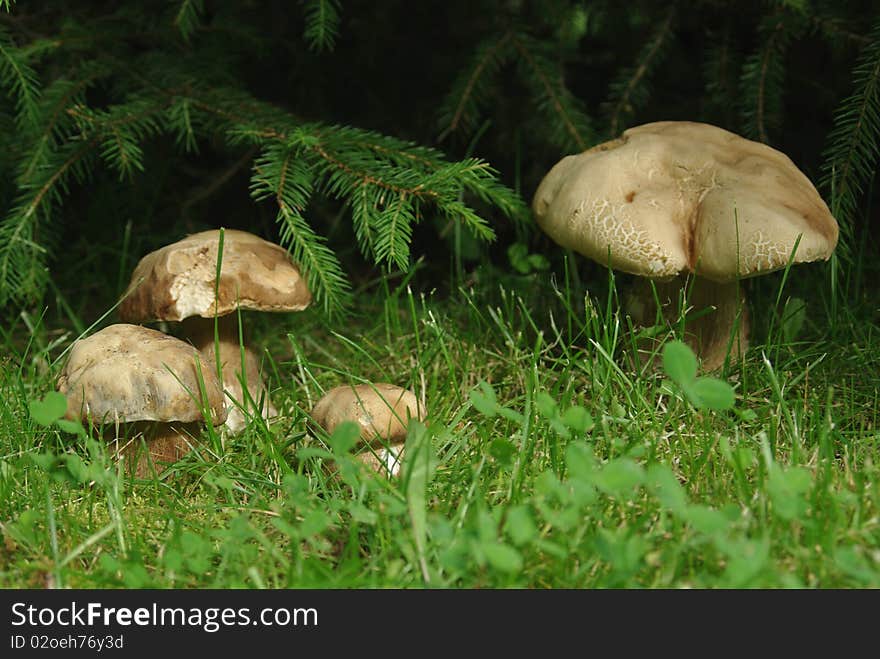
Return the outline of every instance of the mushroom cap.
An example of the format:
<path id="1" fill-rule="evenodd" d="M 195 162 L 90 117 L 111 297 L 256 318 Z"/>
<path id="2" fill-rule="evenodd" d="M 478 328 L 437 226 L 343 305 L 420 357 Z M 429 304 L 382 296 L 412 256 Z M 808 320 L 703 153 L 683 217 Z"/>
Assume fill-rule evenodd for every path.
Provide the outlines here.
<path id="1" fill-rule="evenodd" d="M 239 308 L 262 311 L 300 311 L 311 303 L 311 294 L 304 279 L 284 248 L 243 231 L 225 229 L 220 281 L 216 288 L 217 298 L 215 307 L 215 288 L 217 257 L 219 249 L 219 230 L 210 230 L 191 235 L 144 256 L 134 270 L 131 281 L 119 309 L 120 318 L 127 322 L 179 321 L 192 316 L 211 318 L 228 314 Z"/>
<path id="2" fill-rule="evenodd" d="M 356 422 L 360 427 L 360 438 L 368 443 L 374 442 L 377 436 L 389 443 L 399 442 L 405 439 L 410 418 L 425 419 L 426 411 L 412 392 L 397 386 L 385 383 L 372 384 L 342 385 L 329 390 L 316 404 L 312 410 L 311 415 L 314 421 L 329 433 L 333 432 L 338 425 L 346 421 Z"/>
<path id="3" fill-rule="evenodd" d="M 111 422 L 155 421 L 162 422 L 194 422 L 204 419 L 198 399 L 201 395 L 196 361 L 202 359 L 200 353 L 188 343 L 154 330 L 136 325 L 114 324 L 73 344 L 68 361 L 58 380 L 58 389 L 68 397 L 67 418 Z M 214 369 L 203 363 L 199 368 L 212 424 L 217 426 L 226 419 L 223 391 Z"/>
<path id="4" fill-rule="evenodd" d="M 624 131 L 623 136 L 561 160 L 548 172 L 535 193 L 532 206 L 539 226 L 558 243 L 613 268 L 645 277 L 668 278 L 688 271 L 722 283 L 786 267 L 799 236 L 793 263 L 828 259 L 837 244 L 838 224 L 811 182 L 786 155 L 766 145 L 704 123 L 667 121 L 646 124 Z"/>

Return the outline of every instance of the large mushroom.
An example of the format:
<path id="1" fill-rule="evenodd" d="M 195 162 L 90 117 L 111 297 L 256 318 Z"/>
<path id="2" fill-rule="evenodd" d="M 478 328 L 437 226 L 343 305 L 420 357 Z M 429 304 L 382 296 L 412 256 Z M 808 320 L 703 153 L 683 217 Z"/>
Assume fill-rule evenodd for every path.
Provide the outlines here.
<path id="1" fill-rule="evenodd" d="M 222 424 L 226 416 L 222 387 L 212 368 L 205 368 L 205 359 L 194 347 L 180 340 L 149 328 L 126 324 L 115 324 L 75 342 L 57 384 L 59 391 L 67 396 L 67 419 L 84 421 L 88 426 L 101 429 L 130 471 L 141 477 L 149 473 L 151 463 L 173 462 L 190 450 L 190 444 L 203 429 L 206 421 L 214 425 Z M 146 441 L 147 452 L 140 451 L 142 437 Z"/>
<path id="2" fill-rule="evenodd" d="M 315 405 L 311 412 L 312 419 L 328 433 L 332 433 L 338 425 L 346 421 L 356 422 L 359 426 L 362 450 L 357 457 L 375 471 L 396 475 L 400 469 L 408 426 L 411 419 L 423 420 L 426 416 L 426 411 L 413 392 L 392 384 L 382 383 L 366 383 L 355 385 L 342 385 L 329 390 Z"/>
<path id="3" fill-rule="evenodd" d="M 839 226 L 809 179 L 782 152 L 711 125 L 680 120 L 646 124 L 627 130 L 620 137 L 559 161 L 546 175 L 534 195 L 533 208 L 538 225 L 558 243 L 617 270 L 647 278 L 631 297 L 630 310 L 637 324 L 653 324 L 656 308 L 649 280 L 655 280 L 665 316 L 673 315 L 683 287 L 687 284 L 690 318 L 686 322 L 686 340 L 697 352 L 706 371 L 721 367 L 729 352 L 733 361 L 747 349 L 748 326 L 740 280 L 784 268 L 790 261 L 795 264 L 828 259 L 836 246 Z"/>
<path id="4" fill-rule="evenodd" d="M 205 357 L 209 364 L 214 365 L 219 357 L 223 385 L 229 400 L 229 412 L 225 426 L 234 433 L 240 431 L 246 424 L 245 410 L 253 409 L 247 398 L 260 407 L 260 414 L 267 419 L 277 414 L 260 375 L 259 358 L 243 339 L 239 341 L 236 310 L 286 312 L 303 310 L 311 303 L 311 294 L 299 270 L 284 248 L 243 231 L 224 229 L 220 279 L 217 283 L 217 262 L 220 249 L 220 230 L 210 230 L 194 234 L 144 256 L 134 270 L 129 287 L 119 307 L 120 318 L 126 322 L 183 321 L 183 334 Z M 215 350 L 215 317 L 219 336 Z M 242 380 L 246 385 L 249 396 L 244 395 Z M 240 352 L 244 344 L 244 360 Z"/>

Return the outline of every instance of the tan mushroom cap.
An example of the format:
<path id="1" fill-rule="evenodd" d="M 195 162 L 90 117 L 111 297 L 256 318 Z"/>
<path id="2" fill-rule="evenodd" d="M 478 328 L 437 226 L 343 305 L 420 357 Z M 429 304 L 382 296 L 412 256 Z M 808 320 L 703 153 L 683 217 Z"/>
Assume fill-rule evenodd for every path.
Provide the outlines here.
<path id="1" fill-rule="evenodd" d="M 300 311 L 311 303 L 311 294 L 297 266 L 292 263 L 287 251 L 281 247 L 247 232 L 235 230 L 224 230 L 224 241 L 216 308 L 215 301 L 216 266 L 219 247 L 219 230 L 211 230 L 190 235 L 143 257 L 136 267 L 124 299 L 119 308 L 120 318 L 130 322 L 145 322 L 158 320 L 179 321 L 192 316 L 207 318 L 229 314 L 238 308 L 262 311 Z"/>
<path id="2" fill-rule="evenodd" d="M 345 421 L 355 421 L 360 427 L 360 438 L 367 443 L 374 443 L 377 436 L 389 443 L 402 442 L 407 436 L 407 425 L 410 419 L 424 419 L 427 412 L 412 392 L 395 385 L 384 383 L 375 384 L 343 385 L 330 390 L 316 403 L 311 413 L 312 419 L 329 433 L 333 432 L 338 425 Z"/>
<path id="3" fill-rule="evenodd" d="M 543 179 L 533 198 L 533 208 L 538 224 L 556 242 L 606 265 L 632 274 L 663 279 L 690 271 L 720 283 L 784 268 L 799 237 L 794 263 L 829 259 L 838 241 L 838 225 L 813 185 L 786 155 L 764 144 L 751 141 L 723 129 L 703 123 L 670 121 L 645 124 L 625 131 L 621 137 L 560 160 Z"/>
<path id="4" fill-rule="evenodd" d="M 58 389 L 68 397 L 67 418 L 109 423 L 116 422 L 125 423 L 137 421 L 178 422 L 202 421 L 203 417 L 199 400 L 201 393 L 196 361 L 202 359 L 200 353 L 187 343 L 157 331 L 136 325 L 114 324 L 73 344 L 68 361 L 58 380 Z M 213 426 L 221 423 L 227 418 L 222 389 L 214 370 L 201 363 L 200 372 Z"/>

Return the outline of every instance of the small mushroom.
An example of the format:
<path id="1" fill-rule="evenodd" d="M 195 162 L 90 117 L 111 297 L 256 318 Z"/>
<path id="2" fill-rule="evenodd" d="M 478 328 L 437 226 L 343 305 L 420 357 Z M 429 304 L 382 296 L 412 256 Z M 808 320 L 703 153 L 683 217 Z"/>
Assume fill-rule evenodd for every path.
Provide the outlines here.
<path id="1" fill-rule="evenodd" d="M 613 268 L 657 282 L 664 311 L 674 307 L 683 286 L 693 287 L 689 303 L 695 313 L 686 325 L 686 339 L 700 356 L 705 371 L 722 366 L 730 346 L 733 360 L 747 349 L 748 317 L 741 315 L 737 334 L 733 331 L 744 297 L 739 281 L 786 267 L 791 257 L 794 264 L 828 259 L 837 245 L 838 224 L 811 182 L 786 155 L 770 147 L 708 124 L 667 120 L 627 129 L 620 137 L 559 161 L 547 174 L 534 194 L 533 207 L 538 225 L 558 243 Z M 653 324 L 656 308 L 650 284 L 646 282 L 631 295 L 630 310 L 637 324 Z"/>
<path id="2" fill-rule="evenodd" d="M 58 390 L 67 396 L 67 419 L 82 421 L 111 435 L 110 440 L 118 454 L 125 459 L 127 468 L 140 478 L 150 472 L 150 463 L 174 461 L 190 450 L 190 442 L 204 426 L 206 410 L 212 425 L 222 424 L 226 417 L 222 387 L 213 370 L 204 366 L 204 357 L 191 345 L 155 330 L 128 324 L 115 324 L 73 343 L 68 360 L 57 382 Z M 141 436 L 146 442 L 148 453 L 139 452 Z"/>
<path id="3" fill-rule="evenodd" d="M 208 364 L 215 365 L 214 320 L 217 316 L 219 340 L 217 344 L 224 388 L 230 401 L 226 427 L 234 433 L 244 428 L 246 421 L 244 410 L 249 408 L 240 382 L 244 379 L 251 399 L 258 404 L 262 401 L 261 415 L 267 419 L 278 414 L 269 398 L 260 375 L 258 357 L 244 341 L 244 359 L 240 348 L 237 319 L 233 314 L 237 309 L 278 312 L 300 311 L 311 303 L 311 294 L 299 271 L 284 248 L 243 231 L 225 229 L 219 284 L 216 277 L 220 230 L 211 230 L 194 234 L 144 256 L 135 268 L 129 287 L 119 307 L 120 318 L 127 322 L 183 321 L 183 334 L 202 352 Z"/>
<path id="4" fill-rule="evenodd" d="M 378 472 L 386 471 L 393 476 L 399 472 L 409 419 L 423 420 L 426 416 L 426 410 L 411 391 L 386 383 L 343 385 L 331 389 L 316 403 L 311 412 L 312 419 L 328 433 L 332 433 L 340 423 L 351 420 L 359 425 L 362 444 L 367 448 L 358 454 L 358 458 Z"/>

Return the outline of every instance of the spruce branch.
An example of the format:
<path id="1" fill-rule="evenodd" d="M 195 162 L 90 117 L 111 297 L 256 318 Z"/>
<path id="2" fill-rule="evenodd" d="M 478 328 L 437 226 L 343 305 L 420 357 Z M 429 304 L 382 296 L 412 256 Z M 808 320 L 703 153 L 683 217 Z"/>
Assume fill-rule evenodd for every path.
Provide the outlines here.
<path id="1" fill-rule="evenodd" d="M 373 131 L 346 126 L 311 123 L 226 83 L 224 75 L 211 75 L 208 60 L 195 49 L 189 58 L 154 52 L 137 57 L 137 66 L 116 66 L 114 56 L 95 41 L 75 46 L 97 55 L 51 83 L 37 100 L 38 129 L 27 133 L 3 165 L 15 167 L 16 200 L 0 227 L 4 250 L 0 250 L 0 279 L 6 299 L 34 300 L 46 282 L 46 261 L 51 252 L 51 238 L 70 180 L 82 178 L 103 163 L 124 179 L 149 170 L 144 145 L 162 134 L 172 138 L 184 153 L 193 151 L 208 136 L 220 147 L 249 145 L 233 169 L 253 159 L 252 196 L 275 204 L 281 241 L 300 265 L 315 297 L 331 315 L 344 309 L 350 301 L 350 283 L 325 237 L 305 219 L 310 196 L 318 193 L 341 201 L 350 209 L 359 247 L 364 254 L 383 267 L 409 268 L 413 228 L 428 210 L 461 222 L 486 241 L 495 237 L 489 221 L 470 204 L 476 200 L 521 223 L 529 214 L 521 198 L 498 182 L 497 172 L 478 158 L 452 162 L 440 151 Z M 100 96 L 107 105 L 88 105 L 90 87 L 112 73 Z M 177 5 L 174 10 L 200 12 L 203 5 Z M 173 43 L 177 33 L 166 20 L 166 38 Z M 69 43 L 47 59 L 63 54 Z M 207 39 L 199 41 L 199 49 L 206 49 Z"/>
<path id="2" fill-rule="evenodd" d="M 726 120 L 721 123 L 726 126 L 731 115 L 731 110 L 736 108 L 738 100 L 738 81 L 737 76 L 741 68 L 739 58 L 739 54 L 735 48 L 728 23 L 722 33 L 710 33 L 711 46 L 707 49 L 703 67 L 703 74 L 705 82 L 705 105 L 710 109 L 717 111 Z"/>
<path id="3" fill-rule="evenodd" d="M 412 228 L 416 221 L 416 212 L 412 201 L 404 191 L 391 195 L 386 194 L 381 196 L 381 206 L 372 223 L 375 227 L 375 242 L 374 247 L 377 260 L 386 262 L 389 266 L 393 265 L 404 271 L 409 270 L 410 252 L 409 246 L 412 234 Z"/>
<path id="4" fill-rule="evenodd" d="M 378 206 L 382 191 L 362 183 L 354 192 L 350 198 L 350 204 L 352 212 L 352 220 L 358 245 L 362 253 L 367 257 L 375 261 L 379 260 L 376 255 L 375 244 L 375 231 L 373 225 L 375 213 Z"/>
<path id="5" fill-rule="evenodd" d="M 386 243 L 378 260 L 394 261 L 399 266 L 408 250 L 400 249 L 400 236 L 409 237 L 409 226 L 420 217 L 415 204 L 434 204 L 442 213 L 453 216 L 458 212 L 461 220 L 473 229 L 476 235 L 487 240 L 494 240 L 494 233 L 487 223 L 460 201 L 465 192 L 498 209 L 509 219 L 522 224 L 529 220 L 530 215 L 522 199 L 497 181 L 497 172 L 481 159 L 469 158 L 455 162 L 443 162 L 435 152 L 366 131 L 345 127 L 317 128 L 313 134 L 324 139 L 304 141 L 304 148 L 318 155 L 316 171 L 326 182 L 322 189 L 333 198 L 349 198 L 359 194 L 358 209 L 364 219 L 360 226 L 364 238 L 383 227 L 395 229 L 395 239 Z M 369 189 L 386 193 L 380 204 L 385 210 L 375 215 L 366 210 Z M 388 158 L 384 163 L 375 159 L 377 152 Z M 375 238 L 368 241 L 379 254 L 378 244 Z M 383 199 L 397 199 L 398 206 L 390 205 Z M 394 215 L 389 208 L 397 208 L 401 215 Z"/>
<path id="6" fill-rule="evenodd" d="M 198 147 L 190 99 L 184 98 L 177 98 L 170 106 L 166 115 L 166 130 L 175 135 L 175 142 L 187 153 L 198 153 Z"/>
<path id="7" fill-rule="evenodd" d="M 481 159 L 471 159 L 450 163 L 438 151 L 371 131 L 348 126 L 298 123 L 296 119 L 254 100 L 223 92 L 222 98 L 235 98 L 237 106 L 249 109 L 247 117 L 237 109 L 213 104 L 201 98 L 190 97 L 193 107 L 220 116 L 227 122 L 226 131 L 234 142 L 246 142 L 257 145 L 273 142 L 294 150 L 302 160 L 310 165 L 316 189 L 328 196 L 351 204 L 356 235 L 363 253 L 378 261 L 402 267 L 409 254 L 411 227 L 420 217 L 418 204 L 431 204 L 447 216 L 456 214 L 480 236 L 488 238 L 495 235 L 482 218 L 460 202 L 461 194 L 467 193 L 498 209 L 507 217 L 519 223 L 528 222 L 529 213 L 520 197 L 497 181 L 497 172 Z M 316 282 L 316 288 L 322 286 L 320 277 Z M 387 229 L 392 235 L 382 237 Z"/>
<path id="8" fill-rule="evenodd" d="M 513 46 L 520 57 L 520 68 L 524 82 L 531 88 L 537 110 L 544 116 L 550 128 L 549 137 L 552 142 L 561 149 L 583 151 L 594 139 L 594 134 L 589 117 L 578 100 L 565 85 L 561 66 L 553 62 L 541 52 L 541 44 L 526 34 L 517 32 L 511 38 Z"/>
<path id="9" fill-rule="evenodd" d="M 80 105 L 69 109 L 68 113 L 75 117 L 83 133 L 97 135 L 101 145 L 101 155 L 110 166 L 118 170 L 119 180 L 130 179 L 136 171 L 143 171 L 143 154 L 140 143 L 157 135 L 160 129 L 160 116 L 167 106 L 162 100 L 137 98 L 126 103 L 112 106 L 105 110 L 97 110 Z"/>
<path id="10" fill-rule="evenodd" d="M 276 220 L 279 225 L 281 243 L 290 250 L 293 258 L 302 268 L 309 286 L 316 300 L 321 303 L 327 313 L 333 315 L 342 312 L 350 301 L 350 285 L 334 252 L 326 246 L 325 239 L 315 232 L 302 215 L 313 192 L 313 173 L 296 148 L 277 143 L 265 148 L 254 164 L 251 185 L 251 194 L 256 201 L 272 198 L 279 209 Z"/>
<path id="11" fill-rule="evenodd" d="M 75 105 L 65 109 L 64 114 L 73 118 L 79 131 L 73 134 L 59 147 L 44 148 L 39 158 L 32 152 L 26 162 L 38 163 L 29 170 L 29 177 L 19 177 L 19 195 L 11 210 L 0 225 L 0 305 L 12 300 L 21 302 L 37 297 L 47 281 L 45 262 L 51 242 L 51 225 L 54 221 L 53 209 L 59 206 L 68 190 L 70 177 L 82 183 L 93 168 L 92 156 L 98 151 L 108 163 L 120 170 L 120 176 L 130 176 L 134 170 L 142 169 L 142 154 L 138 143 L 154 135 L 158 125 L 154 116 L 162 110 L 160 105 L 141 98 L 103 110 L 95 110 L 82 105 Z M 58 89 L 62 98 L 70 98 L 62 84 Z M 44 230 L 37 235 L 41 225 L 46 225 Z"/>
<path id="12" fill-rule="evenodd" d="M 639 106 L 643 105 L 648 96 L 648 86 L 650 77 L 662 61 L 667 46 L 674 35 L 674 19 L 676 11 L 674 4 L 666 13 L 665 17 L 655 29 L 645 45 L 641 50 L 634 65 L 623 70 L 611 85 L 610 97 L 607 104 L 610 109 L 609 130 L 610 135 L 615 136 L 621 132 L 623 122 L 634 113 Z"/>
<path id="13" fill-rule="evenodd" d="M 356 188 L 363 185 L 383 190 L 394 195 L 403 195 L 421 202 L 434 202 L 443 196 L 457 196 L 466 181 L 490 195 L 489 185 L 482 185 L 484 179 L 477 177 L 476 171 L 495 173 L 482 160 L 472 159 L 453 163 L 443 160 L 439 152 L 370 131 L 343 126 L 304 125 L 298 133 L 298 146 L 314 160 L 317 170 L 327 182 L 326 192 L 337 198 L 347 197 Z M 505 197 L 500 186 L 492 189 L 499 193 L 492 197 L 504 202 L 499 208 L 510 217 L 516 207 L 515 196 L 510 190 Z"/>
<path id="14" fill-rule="evenodd" d="M 498 183 L 497 177 L 498 173 L 486 162 L 478 158 L 468 158 L 464 160 L 449 164 L 426 181 L 426 185 L 439 187 L 440 181 L 446 181 L 445 194 L 438 197 L 443 200 L 440 204 L 442 211 L 454 216 L 453 209 L 459 209 L 460 198 L 465 192 L 474 196 L 486 204 L 497 208 L 508 218 L 522 226 L 530 221 L 531 216 L 521 197 L 512 193 L 507 187 Z M 476 235 L 486 240 L 493 240 L 495 236 L 494 232 L 483 219 L 476 216 L 469 208 L 467 211 L 461 210 L 461 219 L 473 230 Z M 448 198 L 456 201 L 446 202 Z"/>
<path id="15" fill-rule="evenodd" d="M 19 128 L 36 130 L 39 120 L 38 101 L 40 90 L 36 72 L 27 64 L 26 59 L 19 48 L 15 45 L 6 30 L 0 25 L 0 84 L 14 99 L 16 111 L 16 122 Z"/>
<path id="16" fill-rule="evenodd" d="M 368 169 L 375 163 L 388 167 L 427 172 L 442 166 L 445 162 L 440 151 L 374 132 L 349 126 L 306 123 L 270 104 L 264 103 L 237 90 L 223 88 L 214 90 L 203 96 L 176 90 L 166 90 L 167 95 L 187 98 L 193 108 L 221 119 L 224 123 L 222 128 L 233 143 L 261 144 L 269 139 L 300 147 L 317 155 L 331 167 L 346 171 L 366 183 L 374 184 L 387 189 L 400 191 L 395 185 L 361 169 Z"/>
<path id="17" fill-rule="evenodd" d="M 52 163 L 40 170 L 41 177 L 21 186 L 19 196 L 9 213 L 0 225 L 0 307 L 12 301 L 22 302 L 32 299 L 41 292 L 48 276 L 45 267 L 45 261 L 48 250 L 44 245 L 49 241 L 48 230 L 38 237 L 39 223 L 51 221 L 51 208 L 59 204 L 68 187 L 68 180 L 72 176 L 79 181 L 83 181 L 90 169 L 87 160 L 99 142 L 96 136 L 86 140 L 73 140 L 67 143 L 53 155 Z"/>
<path id="18" fill-rule="evenodd" d="M 318 169 L 328 182 L 327 191 L 336 196 L 347 195 L 355 185 L 371 185 L 395 194 L 406 194 L 420 198 L 436 198 L 439 192 L 430 188 L 426 188 L 412 170 L 392 167 L 372 163 L 363 157 L 362 153 L 347 150 L 337 151 L 325 143 L 317 142 L 308 149 L 319 157 Z"/>
<path id="19" fill-rule="evenodd" d="M 310 49 L 317 52 L 326 51 L 332 51 L 338 36 L 340 17 L 339 0 L 305 0 L 304 5 L 305 29 L 303 35 Z"/>
<path id="20" fill-rule="evenodd" d="M 864 47 L 870 44 L 870 37 L 866 35 L 855 32 L 851 29 L 839 19 L 833 16 L 818 15 L 810 17 L 811 27 L 815 31 L 819 32 L 830 45 L 834 46 L 842 42 L 847 42 L 860 48 Z"/>
<path id="21" fill-rule="evenodd" d="M 17 180 L 22 183 L 29 181 L 37 170 L 44 166 L 59 143 L 69 137 L 74 126 L 72 115 L 67 111 L 75 106 L 84 104 L 84 92 L 105 72 L 101 67 L 87 66 L 81 68 L 74 77 L 62 77 L 55 80 L 44 89 L 39 101 L 39 116 L 38 129 L 22 131 L 21 137 L 25 154 L 18 166 Z"/>
<path id="22" fill-rule="evenodd" d="M 786 24 L 781 17 L 770 16 L 764 22 L 760 31 L 762 39 L 758 49 L 747 58 L 743 66 L 740 82 L 740 92 L 742 101 L 742 128 L 745 136 L 766 143 L 770 141 L 769 132 L 777 126 L 781 120 L 783 87 L 785 72 L 784 56 L 789 42 L 789 35 Z"/>
<path id="23" fill-rule="evenodd" d="M 181 0 L 180 4 L 174 18 L 174 25 L 185 42 L 189 42 L 190 38 L 201 25 L 201 16 L 204 12 L 204 0 Z"/>
<path id="24" fill-rule="evenodd" d="M 869 41 L 862 51 L 853 72 L 853 82 L 854 92 L 841 103 L 834 115 L 834 125 L 828 136 L 819 184 L 830 195 L 832 211 L 842 229 L 839 250 L 844 259 L 850 258 L 854 233 L 853 227 L 859 202 L 865 186 L 874 176 L 880 151 L 880 21 L 876 21 L 870 34 Z"/>
<path id="25" fill-rule="evenodd" d="M 452 87 L 440 107 L 439 122 L 443 129 L 438 137 L 438 141 L 443 141 L 451 134 L 459 130 L 470 133 L 490 100 L 489 92 L 502 66 L 512 53 L 511 45 L 513 33 L 509 31 L 499 36 L 493 35 L 479 44 L 470 63 L 453 83 Z"/>
<path id="26" fill-rule="evenodd" d="M 97 136 L 91 139 L 80 143 L 70 142 L 67 149 L 60 151 L 58 155 L 62 156 L 63 160 L 53 168 L 39 185 L 30 185 L 26 190 L 32 191 L 32 194 L 26 194 L 12 213 L 13 217 L 18 216 L 26 221 L 37 217 L 41 208 L 51 203 L 59 202 L 62 194 L 66 192 L 68 178 L 73 173 L 78 180 L 83 180 L 86 170 L 82 163 L 84 159 L 92 150 L 98 140 Z"/>
<path id="27" fill-rule="evenodd" d="M 341 167 L 355 170 L 362 167 L 369 167 L 373 164 L 403 171 L 431 172 L 445 165 L 442 154 L 436 150 L 375 132 L 354 127 L 337 125 L 304 124 L 298 134 L 303 140 L 303 145 L 329 161 L 333 161 Z M 376 180 L 380 187 L 387 187 Z"/>

